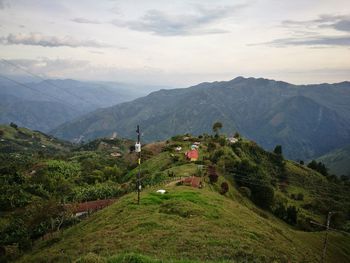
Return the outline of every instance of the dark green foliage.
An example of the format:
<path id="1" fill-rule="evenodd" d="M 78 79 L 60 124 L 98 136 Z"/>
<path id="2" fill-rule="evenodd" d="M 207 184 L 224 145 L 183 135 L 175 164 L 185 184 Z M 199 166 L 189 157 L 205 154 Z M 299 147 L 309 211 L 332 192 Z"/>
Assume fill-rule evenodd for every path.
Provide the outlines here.
<path id="1" fill-rule="evenodd" d="M 278 155 L 282 155 L 282 146 L 281 145 L 277 145 L 274 149 L 274 153 Z"/>
<path id="2" fill-rule="evenodd" d="M 18 127 L 15 123 L 11 122 L 10 125 L 12 128 L 17 129 Z"/>
<path id="3" fill-rule="evenodd" d="M 242 195 L 249 198 L 251 197 L 251 192 L 250 188 L 242 186 L 238 188 L 240 189 L 239 190 Z"/>
<path id="4" fill-rule="evenodd" d="M 291 198 L 295 200 L 301 201 L 304 200 L 304 195 L 301 193 L 297 193 L 299 194 L 291 194 Z"/>
<path id="5" fill-rule="evenodd" d="M 212 183 L 212 184 L 217 182 L 218 180 L 218 176 L 216 170 L 214 166 L 209 166 L 208 169 L 210 183 Z"/>
<path id="6" fill-rule="evenodd" d="M 220 136 L 217 140 L 220 145 L 221 147 L 222 145 L 222 147 L 226 145 L 226 138 L 221 136 L 221 138 Z"/>
<path id="7" fill-rule="evenodd" d="M 252 193 L 251 198 L 254 203 L 261 207 L 265 209 L 269 209 L 273 203 L 274 199 L 274 190 L 271 186 L 265 185 L 252 185 L 251 187 Z"/>
<path id="8" fill-rule="evenodd" d="M 221 122 L 215 122 L 212 127 L 213 130 L 216 135 L 218 136 L 219 130 L 221 130 L 223 126 Z"/>
<path id="9" fill-rule="evenodd" d="M 210 160 L 214 163 L 216 164 L 220 157 L 224 155 L 224 151 L 221 149 L 217 150 L 211 155 L 211 156 Z"/>
<path id="10" fill-rule="evenodd" d="M 279 204 L 277 204 L 275 209 L 273 211 L 274 214 L 279 218 L 283 220 L 287 217 L 287 211 L 285 206 L 284 203 L 280 202 L 277 203 Z"/>
<path id="11" fill-rule="evenodd" d="M 325 176 L 328 176 L 328 170 L 326 166 L 321 162 L 317 162 L 314 160 L 312 160 L 307 166 L 312 169 L 320 173 Z"/>
<path id="12" fill-rule="evenodd" d="M 208 152 L 211 152 L 215 150 L 216 149 L 216 145 L 212 142 L 209 142 L 208 145 Z"/>
<path id="13" fill-rule="evenodd" d="M 286 210 L 286 222 L 287 222 L 292 225 L 295 225 L 297 222 L 297 216 L 298 212 L 295 206 L 288 206 L 288 208 Z"/>
<path id="14" fill-rule="evenodd" d="M 229 189 L 229 186 L 227 182 L 223 182 L 221 185 L 221 188 L 220 193 L 223 194 L 227 193 Z"/>

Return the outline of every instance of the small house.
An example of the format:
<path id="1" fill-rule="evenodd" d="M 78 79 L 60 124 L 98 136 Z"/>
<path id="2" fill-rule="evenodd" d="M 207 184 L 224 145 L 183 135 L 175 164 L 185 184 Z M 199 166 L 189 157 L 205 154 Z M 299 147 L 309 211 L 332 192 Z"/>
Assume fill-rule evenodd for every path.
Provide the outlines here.
<path id="1" fill-rule="evenodd" d="M 231 143 L 237 143 L 238 141 L 238 139 L 234 137 L 228 137 L 227 140 Z"/>
<path id="2" fill-rule="evenodd" d="M 117 158 L 122 156 L 122 154 L 118 152 L 113 152 L 110 154 L 112 157 L 116 157 Z"/>
<path id="3" fill-rule="evenodd" d="M 197 149 L 193 149 L 191 150 L 186 152 L 185 154 L 187 159 L 189 159 L 191 161 L 197 161 L 199 157 L 199 154 Z"/>

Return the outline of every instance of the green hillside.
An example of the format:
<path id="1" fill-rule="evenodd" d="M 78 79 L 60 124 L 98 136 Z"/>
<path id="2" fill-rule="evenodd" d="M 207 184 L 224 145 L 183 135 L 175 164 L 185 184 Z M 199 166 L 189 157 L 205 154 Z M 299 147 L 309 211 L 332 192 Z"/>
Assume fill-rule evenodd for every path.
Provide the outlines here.
<path id="1" fill-rule="evenodd" d="M 209 260 L 232 260 L 239 262 L 319 262 L 324 233 L 319 232 L 309 233 L 296 230 L 276 219 L 270 214 L 257 209 L 252 209 L 238 198 L 232 199 L 219 194 L 208 186 L 203 189 L 198 189 L 182 186 L 164 186 L 168 193 L 164 195 L 156 194 L 154 188 L 143 192 L 141 205 L 136 205 L 136 194 L 129 194 L 110 207 L 94 215 L 85 221 L 64 232 L 55 242 L 40 242 L 32 253 L 22 258 L 19 262 L 40 262 L 44 259 L 48 262 L 69 262 L 91 252 L 107 257 L 111 255 L 129 252 L 144 254 L 154 258 L 166 260 L 175 259 L 182 259 L 202 261 Z M 350 255 L 350 237 L 345 235 L 333 233 L 330 236 L 330 244 L 327 262 L 348 262 Z"/>
<path id="2" fill-rule="evenodd" d="M 175 136 L 165 141 L 143 145 L 141 171 L 142 196 L 140 206 L 136 204 L 135 184 L 138 172 L 137 155 L 133 150 L 133 141 L 120 138 L 101 138 L 82 145 L 72 145 L 40 133 L 13 126 L 2 126 L 2 142 L 12 144 L 1 148 L 0 185 L 0 248 L 0 259 L 6 262 L 73 262 L 79 258 L 84 262 L 153 262 L 157 259 L 168 261 L 175 259 L 181 262 L 223 261 L 246 262 L 319 262 L 325 229 L 309 222 L 314 221 L 324 225 L 328 211 L 336 211 L 331 220 L 331 227 L 341 232 L 331 232 L 327 258 L 328 262 L 349 262 L 350 203 L 349 181 L 324 176 L 306 166 L 284 159 L 282 147 L 278 147 L 272 152 L 266 151 L 255 143 L 236 134 L 236 140 L 231 142 L 222 134 L 193 136 L 189 134 Z M 74 207 L 85 202 L 117 198 L 113 205 L 84 219 L 74 217 Z M 193 144 L 197 144 L 199 159 L 191 161 L 184 156 Z M 193 177 L 201 189 L 183 185 L 180 180 Z M 169 192 L 161 196 L 156 193 L 156 189 L 165 189 Z"/>
<path id="3" fill-rule="evenodd" d="M 284 159 L 279 149 L 276 153 L 263 150 L 255 143 L 238 136 L 238 142 L 230 143 L 222 136 L 202 136 L 178 135 L 166 141 L 145 145 L 142 152 L 141 179 L 143 188 L 140 205 L 136 204 L 135 184 L 138 171 L 136 153 L 126 151 L 131 142 L 122 140 L 100 139 L 75 149 L 60 162 L 45 161 L 40 174 L 60 176 L 63 171 L 64 180 L 55 188 L 46 188 L 45 181 L 36 179 L 34 175 L 22 184 L 25 190 L 40 182 L 47 190 L 49 195 L 58 196 L 67 202 L 74 200 L 79 201 L 119 197 L 113 205 L 82 220 L 75 222 L 66 217 L 67 222 L 62 229 L 47 227 L 44 241 L 38 238 L 38 221 L 43 216 L 35 213 L 28 207 L 29 217 L 24 219 L 24 228 L 27 223 L 36 231 L 27 228 L 28 236 L 34 241 L 31 246 L 19 240 L 20 248 L 26 244 L 17 261 L 24 262 L 95 262 L 148 262 L 177 260 L 181 262 L 225 261 L 234 262 L 319 262 L 325 233 L 322 228 L 310 223 L 314 221 L 324 224 L 328 211 L 338 211 L 332 218 L 331 226 L 341 232 L 330 231 L 327 262 L 348 262 L 350 258 L 349 214 L 350 204 L 349 185 L 342 181 L 332 181 L 307 167 Z M 178 184 L 179 179 L 195 175 L 202 180 L 203 189 Z M 199 159 L 194 162 L 187 161 L 184 154 L 195 141 L 199 146 Z M 9 235 L 5 222 L 10 218 L 5 216 L 0 223 L 0 236 Z M 117 161 L 109 156 L 116 146 L 123 154 Z M 56 192 L 68 183 L 72 189 L 66 193 Z M 168 192 L 163 195 L 155 193 L 157 189 L 164 189 Z M 46 204 L 45 197 L 41 197 L 42 208 Z M 6 242 L 6 251 L 10 248 Z M 181 150 L 174 149 L 181 146 Z"/>
<path id="4" fill-rule="evenodd" d="M 52 153 L 60 151 L 68 151 L 72 148 L 72 144 L 68 142 L 60 140 L 52 136 L 50 136 L 38 131 L 33 131 L 27 128 L 19 127 L 15 124 L 11 125 L 0 125 L 0 153 L 12 153 L 31 154 L 40 152 L 43 153 Z"/>
<path id="5" fill-rule="evenodd" d="M 335 174 L 339 176 L 343 175 L 350 176 L 350 145 L 343 147 L 332 151 L 316 159 L 318 161 L 323 163 L 329 168 L 329 172 L 333 174 Z"/>

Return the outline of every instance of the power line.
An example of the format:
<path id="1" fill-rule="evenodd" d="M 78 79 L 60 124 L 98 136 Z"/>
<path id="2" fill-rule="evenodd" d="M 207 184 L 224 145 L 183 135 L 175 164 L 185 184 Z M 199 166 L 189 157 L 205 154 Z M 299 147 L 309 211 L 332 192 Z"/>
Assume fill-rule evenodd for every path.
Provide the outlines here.
<path id="1" fill-rule="evenodd" d="M 56 97 L 45 93 L 39 90 L 33 88 L 27 85 L 10 78 L 9 78 L 5 76 L 0 74 L 0 77 L 14 83 L 18 85 L 34 91 L 41 94 L 45 96 L 53 99 L 60 102 L 69 107 L 74 111 L 77 113 L 81 114 L 82 113 L 75 109 L 74 105 L 72 105 L 69 103 Z"/>
<path id="2" fill-rule="evenodd" d="M 14 63 L 4 59 L 1 59 L 2 62 L 12 66 L 25 72 L 30 75 L 39 79 L 53 87 L 57 88 L 64 91 L 65 92 L 89 104 L 94 104 L 94 103 L 83 98 L 53 83 L 46 79 L 42 78 L 42 77 L 27 70 L 19 66 Z"/>

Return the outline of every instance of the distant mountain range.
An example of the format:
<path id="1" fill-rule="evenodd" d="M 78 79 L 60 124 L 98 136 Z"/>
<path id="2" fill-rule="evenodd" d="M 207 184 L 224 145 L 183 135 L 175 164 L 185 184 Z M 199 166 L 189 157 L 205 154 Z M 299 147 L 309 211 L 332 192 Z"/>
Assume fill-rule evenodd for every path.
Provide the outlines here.
<path id="1" fill-rule="evenodd" d="M 277 144 L 282 144 L 284 153 L 287 157 L 295 159 L 307 159 L 321 155 L 350 143 L 350 82 L 345 82 L 334 84 L 304 85 L 294 85 L 284 82 L 265 79 L 247 78 L 239 77 L 229 81 L 204 83 L 185 89 L 161 90 L 130 102 L 123 103 L 104 109 L 100 109 L 64 124 L 51 131 L 56 137 L 72 140 L 84 135 L 84 140 L 105 136 L 110 136 L 114 131 L 123 137 L 132 138 L 136 136 L 135 129 L 136 125 L 140 124 L 143 134 L 143 141 L 148 141 L 162 140 L 176 134 L 187 133 L 197 134 L 210 133 L 214 122 L 219 121 L 223 123 L 223 133 L 232 134 L 236 131 L 269 149 L 273 149 Z"/>
<path id="2" fill-rule="evenodd" d="M 24 82 L 15 82 L 0 79 L 0 123 L 5 124 L 12 122 L 25 127 L 46 132 L 54 128 L 63 123 L 99 108 L 111 106 L 123 102 L 128 101 L 147 94 L 152 90 L 158 89 L 155 87 L 141 86 L 122 83 L 104 82 L 82 82 L 74 80 L 47 80 L 39 82 L 30 82 L 19 85 Z"/>

